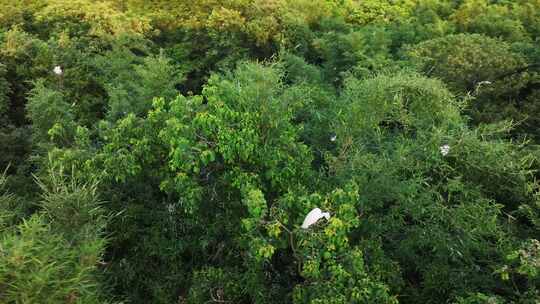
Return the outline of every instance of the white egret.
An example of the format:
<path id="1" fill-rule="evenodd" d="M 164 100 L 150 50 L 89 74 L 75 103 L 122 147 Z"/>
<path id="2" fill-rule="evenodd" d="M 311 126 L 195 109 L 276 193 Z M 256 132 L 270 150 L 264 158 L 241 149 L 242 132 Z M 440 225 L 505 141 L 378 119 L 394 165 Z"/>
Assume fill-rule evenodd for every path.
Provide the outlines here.
<path id="1" fill-rule="evenodd" d="M 301 227 L 304 229 L 308 229 L 310 226 L 314 224 L 322 218 L 325 217 L 328 221 L 330 218 L 330 213 L 328 212 L 322 212 L 320 208 L 315 208 L 309 212 L 305 218 L 303 223 Z"/>
<path id="2" fill-rule="evenodd" d="M 63 71 L 61 67 L 59 66 L 55 66 L 53 70 L 53 71 L 55 74 L 60 76 L 61 74 L 62 76 Z"/>
<path id="3" fill-rule="evenodd" d="M 450 150 L 450 146 L 447 144 L 446 144 L 442 146 L 441 145 L 440 150 L 441 154 L 444 156 L 448 155 L 448 154 Z"/>

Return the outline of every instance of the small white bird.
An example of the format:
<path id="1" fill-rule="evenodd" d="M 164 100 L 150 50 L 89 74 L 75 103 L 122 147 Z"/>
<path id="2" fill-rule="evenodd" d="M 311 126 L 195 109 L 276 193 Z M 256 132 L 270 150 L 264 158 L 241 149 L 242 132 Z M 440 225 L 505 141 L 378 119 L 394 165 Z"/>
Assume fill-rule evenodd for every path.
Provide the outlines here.
<path id="1" fill-rule="evenodd" d="M 442 146 L 441 145 L 440 150 L 441 154 L 444 156 L 448 155 L 448 154 L 450 150 L 450 146 L 447 144 L 446 144 Z"/>
<path id="2" fill-rule="evenodd" d="M 55 66 L 53 70 L 53 72 L 57 75 L 62 75 L 63 73 L 63 71 L 61 67 L 59 66 Z"/>
<path id="3" fill-rule="evenodd" d="M 314 224 L 322 218 L 325 217 L 328 221 L 330 218 L 330 213 L 328 212 L 322 212 L 320 208 L 315 208 L 309 212 L 305 218 L 303 223 L 301 227 L 304 229 L 308 229 L 310 226 Z"/>
<path id="4" fill-rule="evenodd" d="M 485 80 L 487 81 L 482 81 L 477 84 L 478 87 L 484 85 L 490 85 L 493 83 L 490 81 Z"/>
<path id="5" fill-rule="evenodd" d="M 337 138 L 337 135 L 335 134 L 331 136 L 330 139 L 331 142 L 335 142 Z"/>

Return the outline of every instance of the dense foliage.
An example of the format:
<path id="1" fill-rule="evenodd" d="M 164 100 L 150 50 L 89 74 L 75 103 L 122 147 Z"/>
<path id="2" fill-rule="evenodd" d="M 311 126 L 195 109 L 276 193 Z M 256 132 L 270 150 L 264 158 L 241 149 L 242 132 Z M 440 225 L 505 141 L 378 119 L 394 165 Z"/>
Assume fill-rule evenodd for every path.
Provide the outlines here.
<path id="1" fill-rule="evenodd" d="M 540 303 L 540 127 L 540 1 L 354 0 L 173 0 L 0 0 L 0 170 L 0 288 L 0 303 L 460 303 Z M 316 207 L 331 215 L 306 229 L 301 227 L 307 214 Z"/>

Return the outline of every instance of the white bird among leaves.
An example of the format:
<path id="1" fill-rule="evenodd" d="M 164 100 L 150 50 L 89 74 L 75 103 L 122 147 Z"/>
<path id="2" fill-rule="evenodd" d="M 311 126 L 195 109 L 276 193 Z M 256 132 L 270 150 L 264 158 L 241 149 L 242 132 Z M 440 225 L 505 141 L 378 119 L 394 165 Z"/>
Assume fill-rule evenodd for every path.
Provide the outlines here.
<path id="1" fill-rule="evenodd" d="M 59 76 L 63 74 L 62 68 L 59 66 L 55 66 L 53 70 L 53 71 L 56 75 L 60 75 Z"/>
<path id="2" fill-rule="evenodd" d="M 443 156 L 445 156 L 449 154 L 450 150 L 450 146 L 447 144 L 440 146 L 440 151 Z"/>
<path id="3" fill-rule="evenodd" d="M 330 213 L 328 212 L 322 212 L 320 208 L 315 208 L 309 212 L 305 218 L 303 223 L 301 227 L 304 229 L 307 229 L 312 225 L 319 221 L 320 219 L 324 217 L 328 220 L 330 219 Z"/>

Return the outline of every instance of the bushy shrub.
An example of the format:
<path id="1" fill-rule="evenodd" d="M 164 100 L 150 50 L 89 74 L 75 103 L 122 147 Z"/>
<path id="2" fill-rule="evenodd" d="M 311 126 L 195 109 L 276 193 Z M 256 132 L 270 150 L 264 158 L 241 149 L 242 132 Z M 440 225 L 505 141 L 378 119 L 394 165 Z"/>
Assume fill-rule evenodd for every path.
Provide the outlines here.
<path id="1" fill-rule="evenodd" d="M 8 101 L 9 103 L 8 95 L 10 91 L 9 84 L 5 78 L 5 76 L 6 70 L 4 65 L 0 65 L 0 93 L 1 91 L 0 98 L 0 116 L 4 116 L 9 108 L 9 106 Z"/>
<path id="2" fill-rule="evenodd" d="M 519 125 L 514 133 L 537 139 L 538 133 L 534 127 L 539 106 L 535 98 L 538 75 L 533 69 L 529 69 L 531 64 L 521 52 L 515 52 L 511 45 L 503 41 L 476 34 L 458 34 L 426 41 L 411 47 L 408 51 L 409 58 L 427 75 L 442 79 L 454 93 L 464 96 L 472 96 L 467 114 L 471 115 L 475 124 L 499 122 L 505 120 L 511 120 Z"/>
<path id="3" fill-rule="evenodd" d="M 22 220 L 15 220 L 22 215 L 16 213 L 18 206 L 14 204 L 14 197 L 3 194 L 0 198 L 0 206 L 3 213 L 0 234 L 0 300 L 5 303 L 104 303 L 98 268 L 102 260 L 104 249 L 106 243 L 102 233 L 106 222 L 103 211 L 96 196 L 94 185 L 86 185 L 75 182 L 68 182 L 56 174 L 52 174 L 48 186 L 44 186 L 44 195 L 42 203 L 43 211 Z"/>
<path id="4" fill-rule="evenodd" d="M 152 99 L 156 97 L 174 98 L 177 93 L 176 86 L 182 79 L 176 67 L 163 54 L 141 58 L 135 55 L 126 47 L 120 47 L 103 56 L 96 59 L 96 64 L 99 70 L 102 85 L 106 90 L 108 97 L 107 119 L 114 120 L 123 117 L 130 113 L 140 116 L 146 114 L 151 107 Z"/>
<path id="5" fill-rule="evenodd" d="M 27 107 L 28 118 L 32 121 L 33 132 L 33 142 L 37 145 L 54 141 L 65 144 L 70 142 L 73 137 L 74 117 L 72 107 L 64 98 L 63 94 L 58 90 L 47 88 L 42 80 L 35 84 L 28 102 Z"/>
<path id="6" fill-rule="evenodd" d="M 473 93 L 480 83 L 486 81 L 497 81 L 502 76 L 525 66 L 525 59 L 518 54 L 513 53 L 509 44 L 503 41 L 476 34 L 456 34 L 423 42 L 409 49 L 409 55 L 412 60 L 418 61 L 421 70 L 430 76 L 441 78 L 453 90 L 458 93 Z M 510 90 L 511 83 L 499 83 L 492 85 L 499 90 Z M 485 84 L 488 90 L 490 85 Z"/>
<path id="7" fill-rule="evenodd" d="M 9 229 L 11 229 L 23 219 L 27 214 L 27 206 L 21 202 L 19 198 L 9 192 L 7 188 L 7 178 L 5 172 L 0 176 L 0 210 L 2 210 L 2 214 L 0 216 L 0 233 L 2 233 Z"/>
<path id="8" fill-rule="evenodd" d="M 517 18 L 513 18 L 512 13 L 513 7 L 505 3 L 490 3 L 490 1 L 480 0 L 469 0 L 463 2 L 451 17 L 456 23 L 460 31 L 465 32 L 478 33 L 497 38 L 502 38 L 509 41 L 522 41 L 530 38 L 521 21 Z"/>
<path id="9" fill-rule="evenodd" d="M 455 299 L 471 292 L 502 292 L 512 294 L 512 287 L 492 275 L 492 266 L 482 262 L 488 259 L 495 264 L 501 264 L 512 243 L 511 235 L 504 232 L 504 210 L 516 212 L 520 202 L 534 202 L 533 194 L 525 191 L 532 175 L 526 162 L 514 163 L 514 146 L 486 139 L 487 131 L 469 131 L 459 113 L 460 106 L 440 82 L 409 74 L 388 75 L 384 75 L 364 81 L 349 80 L 345 93 L 343 125 L 337 130 L 338 154 L 332 158 L 331 168 L 339 179 L 355 181 L 359 185 L 360 210 L 361 218 L 357 236 L 369 246 L 367 252 L 381 247 L 387 256 L 397 263 L 407 286 L 393 285 L 393 290 L 402 294 L 401 301 L 407 303 L 425 302 L 435 298 Z M 379 268 L 377 260 L 372 261 L 370 267 Z M 390 276 L 387 280 L 396 280 Z"/>

